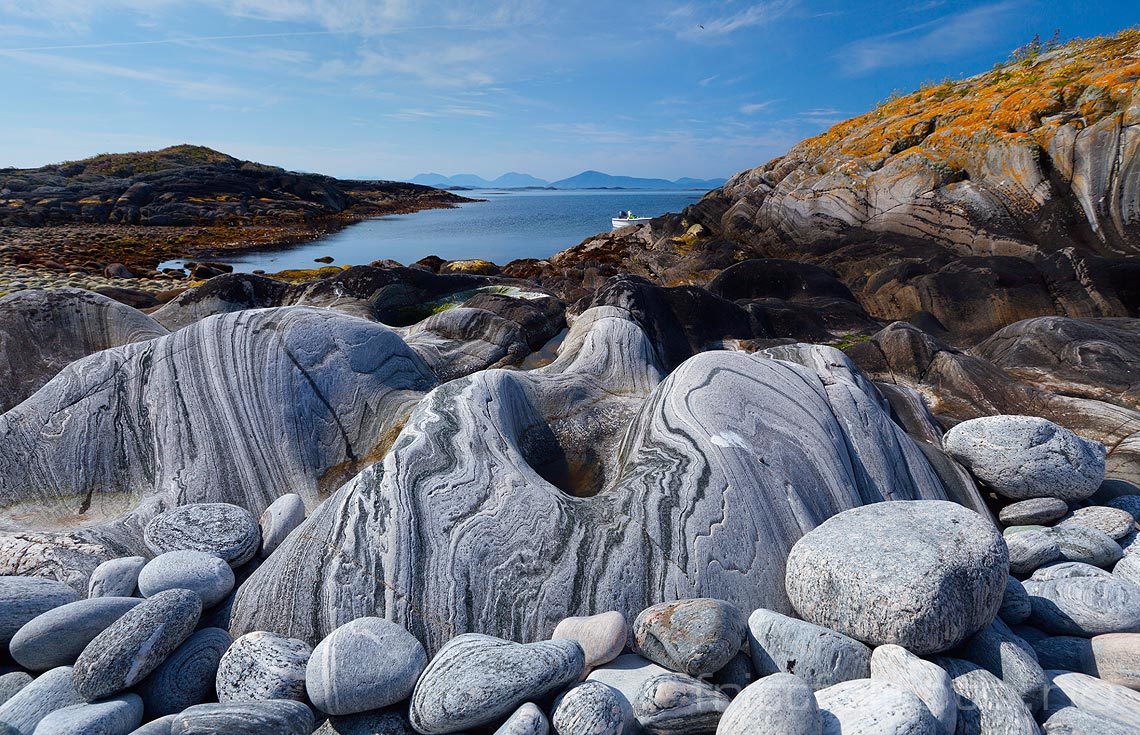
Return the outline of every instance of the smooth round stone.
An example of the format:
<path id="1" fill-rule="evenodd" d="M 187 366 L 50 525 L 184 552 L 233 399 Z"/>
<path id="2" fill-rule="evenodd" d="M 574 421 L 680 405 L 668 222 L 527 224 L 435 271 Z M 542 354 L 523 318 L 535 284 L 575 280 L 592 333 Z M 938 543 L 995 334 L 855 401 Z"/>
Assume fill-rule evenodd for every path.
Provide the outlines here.
<path id="1" fill-rule="evenodd" d="M 628 716 L 626 709 L 630 706 L 623 696 L 607 685 L 597 681 L 586 681 L 574 687 L 556 699 L 551 718 L 551 723 L 557 735 L 621 735 Z"/>
<path id="2" fill-rule="evenodd" d="M 1140 692 L 1140 633 L 1111 633 L 1095 636 L 1091 642 L 1092 654 L 1097 675 L 1102 680 Z"/>
<path id="3" fill-rule="evenodd" d="M 1040 581 L 1029 580 L 1025 584 L 1033 609 L 1030 621 L 1031 625 L 1051 634 L 1091 637 L 1098 634 L 1140 630 L 1140 586 L 1109 576 L 1073 577 Z"/>
<path id="4" fill-rule="evenodd" d="M 1140 728 L 1112 721 L 1073 706 L 1067 706 L 1057 711 L 1046 720 L 1043 724 L 1044 735 L 1136 735 L 1140 732 Z"/>
<path id="5" fill-rule="evenodd" d="M 162 592 L 131 609 L 94 638 L 78 657 L 72 675 L 75 689 L 88 701 L 109 697 L 135 685 L 160 665 L 194 630 L 201 612 L 201 600 L 195 592 L 180 589 Z"/>
<path id="6" fill-rule="evenodd" d="M 1068 670 L 1096 675 L 1095 663 L 1093 656 L 1091 639 L 1077 636 L 1048 636 L 1032 643 L 1040 665 L 1045 669 Z"/>
<path id="7" fill-rule="evenodd" d="M 1069 561 L 1085 563 L 1100 567 L 1110 567 L 1124 555 L 1118 543 L 1102 531 L 1084 526 L 1072 525 L 1070 526 L 1057 526 L 1045 532 L 1056 540 L 1064 559 Z"/>
<path id="8" fill-rule="evenodd" d="M 760 677 L 782 672 L 796 675 L 801 678 L 814 690 L 819 690 L 847 680 L 868 678 L 870 671 L 871 650 L 862 643 L 832 630 L 768 610 L 758 609 L 748 618 L 749 650 L 755 670 Z"/>
<path id="9" fill-rule="evenodd" d="M 14 671 L 6 674 L 0 675 L 0 705 L 7 701 L 27 685 L 32 682 L 33 678 L 28 672 L 18 671 Z"/>
<path id="10" fill-rule="evenodd" d="M 480 634 L 463 634 L 452 639 L 442 647 L 421 675 L 411 697 L 410 720 L 414 728 L 424 735 L 453 733 L 491 723 L 505 717 L 527 701 L 534 701 L 579 679 L 584 669 L 584 654 L 580 645 L 573 640 L 557 640 L 520 644 Z"/>
<path id="11" fill-rule="evenodd" d="M 300 496 L 294 493 L 290 493 L 281 496 L 268 506 L 259 518 L 260 536 L 260 547 L 257 555 L 263 559 L 267 558 L 281 543 L 287 536 L 305 520 L 306 510 L 304 502 Z"/>
<path id="12" fill-rule="evenodd" d="M 1090 713 L 1118 723 L 1134 727 L 1140 722 L 1140 693 L 1124 687 L 1082 673 L 1053 670 L 1046 670 L 1052 687 L 1048 701 L 1048 711 L 1050 715 L 1067 706 L 1075 706 Z"/>
<path id="13" fill-rule="evenodd" d="M 1130 513 L 1135 521 L 1140 521 L 1140 495 L 1124 495 L 1113 498 L 1104 504 L 1109 507 L 1126 511 Z"/>
<path id="14" fill-rule="evenodd" d="M 138 727 L 143 718 L 143 707 L 140 696 L 129 693 L 119 697 L 103 700 L 95 703 L 73 705 L 54 711 L 46 716 L 35 729 L 35 735 L 74 735 L 78 733 L 98 733 L 98 735 L 128 735 Z"/>
<path id="15" fill-rule="evenodd" d="M 186 504 L 157 516 L 148 523 L 144 531 L 144 540 L 148 548 L 157 555 L 171 551 L 188 550 L 200 551 L 220 557 L 233 567 L 240 566 L 254 557 L 260 547 L 260 529 L 257 521 L 251 513 L 243 508 L 225 503 Z"/>
<path id="16" fill-rule="evenodd" d="M 545 735 L 549 733 L 550 725 L 542 710 L 532 703 L 526 703 L 521 706 L 495 731 L 494 735 Z"/>
<path id="17" fill-rule="evenodd" d="M 25 624 L 13 637 L 9 647 L 12 656 L 21 666 L 32 671 L 43 671 L 60 666 L 73 664 L 86 647 L 96 636 L 129 611 L 141 603 L 141 599 L 126 597 L 99 597 L 80 600 L 49 610 Z"/>
<path id="18" fill-rule="evenodd" d="M 1067 503 L 1061 499 L 1045 497 L 1047 498 L 1033 498 L 1013 503 L 1002 508 L 999 514 L 999 519 L 1004 526 L 1032 525 L 1049 525 L 1065 516 L 1070 511 Z"/>
<path id="19" fill-rule="evenodd" d="M 740 649 L 746 634 L 747 625 L 744 614 L 734 604 L 705 597 L 658 604 L 644 610 L 636 618 L 633 625 L 633 651 L 668 669 L 694 676 L 711 675 L 729 662 Z"/>
<path id="20" fill-rule="evenodd" d="M 176 715 L 167 715 L 142 725 L 138 728 L 130 733 L 130 735 L 169 735 Z"/>
<path id="21" fill-rule="evenodd" d="M 943 438 L 943 449 L 962 464 L 976 477 L 1000 495 L 1015 500 L 1022 500 L 1045 496 L 1070 501 L 1082 500 L 1092 495 L 1104 480 L 1106 451 L 1103 444 L 1085 439 L 1054 423 L 1038 417 L 1006 415 L 982 417 L 962 422 L 954 426 Z"/>
<path id="22" fill-rule="evenodd" d="M 0 576 L 0 647 L 7 647 L 15 634 L 21 627 L 34 618 L 52 609 L 78 600 L 80 596 L 69 586 L 61 582 L 38 577 Z"/>
<path id="23" fill-rule="evenodd" d="M 728 696 L 714 686 L 694 677 L 673 672 L 653 676 L 644 681 L 631 703 L 633 715 L 644 731 L 653 735 L 697 735 L 701 733 L 715 733 L 720 719 L 730 703 Z"/>
<path id="24" fill-rule="evenodd" d="M 1136 522 L 1132 514 L 1126 510 L 1103 506 L 1089 506 L 1075 510 L 1059 523 L 1057 527 L 1065 527 L 1078 526 L 1090 528 L 1103 532 L 1115 541 L 1125 537 L 1136 528 Z"/>
<path id="25" fill-rule="evenodd" d="M 305 672 L 312 650 L 305 642 L 272 632 L 256 631 L 237 638 L 221 658 L 216 675 L 216 689 L 219 702 L 244 702 L 268 700 L 294 700 L 304 702 L 306 697 Z"/>
<path id="26" fill-rule="evenodd" d="M 1081 562 L 1059 562 L 1036 570 L 1027 581 L 1041 582 L 1084 577 L 1098 577 L 1108 579 L 1113 579 L 1112 573 L 1104 569 Z"/>
<path id="27" fill-rule="evenodd" d="M 916 656 L 900 646 L 892 644 L 877 647 L 872 653 L 870 667 L 870 680 L 888 683 L 908 691 L 919 698 L 942 727 L 944 733 L 951 734 L 956 730 L 958 702 L 948 673 L 940 667 Z"/>
<path id="28" fill-rule="evenodd" d="M 625 733 L 636 733 L 641 729 L 632 712 L 632 704 L 644 682 L 656 675 L 670 673 L 666 669 L 637 654 L 630 653 L 621 655 L 612 661 L 595 669 L 588 675 L 587 680 L 604 682 L 620 693 L 630 705 L 628 710 L 629 714 L 625 729 Z"/>
<path id="29" fill-rule="evenodd" d="M 1007 578 L 1006 587 L 998 614 L 1001 619 L 1008 625 L 1017 625 L 1026 621 L 1030 616 L 1032 609 L 1028 594 L 1020 581 L 1011 576 Z"/>
<path id="30" fill-rule="evenodd" d="M 133 556 L 111 559 L 98 565 L 92 573 L 88 585 L 88 598 L 105 597 L 131 597 L 135 594 L 139 574 L 148 561 L 143 556 Z"/>
<path id="31" fill-rule="evenodd" d="M 819 735 L 822 731 L 822 718 L 812 689 L 799 677 L 788 674 L 779 673 L 770 675 L 748 686 L 737 695 L 726 708 L 717 726 L 716 735 Z"/>
<path id="32" fill-rule="evenodd" d="M 203 608 L 209 608 L 222 600 L 233 589 L 235 582 L 233 570 L 225 561 L 217 556 L 199 551 L 182 550 L 167 552 L 159 555 L 146 564 L 138 578 L 138 586 L 141 593 L 149 598 L 162 591 L 173 589 L 189 589 L 201 596 Z"/>
<path id="33" fill-rule="evenodd" d="M 959 699 L 958 723 L 956 732 L 965 735 L 1039 735 L 1039 730 L 1032 714 L 1018 694 L 987 670 L 967 661 L 939 656 L 935 662 L 947 671 L 951 678 L 952 685 Z"/>
<path id="34" fill-rule="evenodd" d="M 1112 574 L 1122 580 L 1140 586 L 1140 555 L 1132 554 L 1124 557 L 1113 566 Z"/>
<path id="35" fill-rule="evenodd" d="M 147 716 L 153 718 L 177 713 L 191 706 L 212 700 L 215 696 L 215 682 L 218 666 L 221 658 L 233 641 L 227 630 L 216 628 L 205 628 L 195 632 L 138 686 L 137 690 L 143 700 Z"/>
<path id="36" fill-rule="evenodd" d="M 919 698 L 909 691 L 889 683 L 867 679 L 861 679 L 840 683 L 817 692 L 816 699 L 822 715 L 824 735 L 941 735 L 938 722 Z"/>
<path id="37" fill-rule="evenodd" d="M 175 716 L 171 728 L 171 735 L 311 735 L 315 725 L 313 713 L 307 705 L 293 700 L 267 700 L 196 705 Z"/>
<path id="38" fill-rule="evenodd" d="M 999 619 L 995 619 L 991 624 L 956 649 L 955 656 L 981 666 L 999 679 L 1020 696 L 1028 709 L 1035 713 L 1043 708 L 1047 683 L 1044 671 L 1039 664 L 1033 647 L 1018 637 Z"/>
<path id="39" fill-rule="evenodd" d="M 46 672 L 37 677 L 0 706 L 0 722 L 10 725 L 23 735 L 31 735 L 37 726 L 49 713 L 62 708 L 82 703 L 83 699 L 72 684 L 72 667 L 64 666 Z"/>
<path id="40" fill-rule="evenodd" d="M 314 731 L 314 735 L 416 735 L 404 713 L 391 710 L 376 711 L 344 716 L 331 716 Z M 527 731 L 520 731 L 516 735 L 527 735 Z M 538 735 L 546 735 L 547 730 L 542 730 Z M 545 716 L 539 713 L 545 723 Z"/>
<path id="41" fill-rule="evenodd" d="M 1039 568 L 1062 559 L 1063 555 L 1057 540 L 1046 531 L 1028 531 L 1005 536 L 1008 551 L 1010 571 L 1015 574 L 1022 575 L 1029 575 Z"/>
<path id="42" fill-rule="evenodd" d="M 789 598 L 802 618 L 873 646 L 894 642 L 921 656 L 951 648 L 989 623 L 999 610 L 1010 566 L 1005 542 L 991 523 L 978 514 L 950 501 L 915 500 L 876 503 L 840 512 L 803 536 L 792 548 L 786 566 L 786 585 Z"/>
<path id="43" fill-rule="evenodd" d="M 585 655 L 586 669 L 589 670 L 613 660 L 621 653 L 629 636 L 629 626 L 623 614 L 616 611 L 608 611 L 596 615 L 564 618 L 554 629 L 552 639 L 563 639 L 576 640 L 582 647 Z"/>
<path id="44" fill-rule="evenodd" d="M 403 627 L 378 617 L 367 617 L 354 620 L 337 628 L 314 648 L 305 672 L 305 686 L 310 700 L 317 709 L 332 715 L 344 715 L 382 708 L 399 702 L 410 696 L 419 676 L 427 665 L 428 657 L 421 643 Z"/>

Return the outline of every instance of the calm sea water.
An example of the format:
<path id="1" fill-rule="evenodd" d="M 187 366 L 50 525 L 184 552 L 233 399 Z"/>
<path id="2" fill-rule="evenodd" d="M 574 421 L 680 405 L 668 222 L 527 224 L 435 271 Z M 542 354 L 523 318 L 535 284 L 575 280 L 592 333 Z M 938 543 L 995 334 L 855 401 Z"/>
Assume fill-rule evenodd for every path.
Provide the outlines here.
<path id="1" fill-rule="evenodd" d="M 612 229 L 610 219 L 622 210 L 632 210 L 638 216 L 652 216 L 679 211 L 699 199 L 705 192 L 603 191 L 474 191 L 459 193 L 487 201 L 464 204 L 454 209 L 428 210 L 408 215 L 388 216 L 361 222 L 323 239 L 285 250 L 250 251 L 225 258 L 238 271 L 266 270 L 271 272 L 286 269 L 315 267 L 314 258 L 332 255 L 335 264 L 348 265 L 365 264 L 384 257 L 408 264 L 432 254 L 447 260 L 481 258 L 500 264 L 519 258 L 545 258 L 594 234 Z"/>

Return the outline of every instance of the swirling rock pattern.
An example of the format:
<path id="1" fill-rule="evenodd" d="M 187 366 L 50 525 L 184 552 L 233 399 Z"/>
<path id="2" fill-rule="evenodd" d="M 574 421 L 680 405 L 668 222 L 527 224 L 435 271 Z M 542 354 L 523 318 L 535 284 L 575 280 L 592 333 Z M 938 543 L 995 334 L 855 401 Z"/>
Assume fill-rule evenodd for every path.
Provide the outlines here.
<path id="1" fill-rule="evenodd" d="M 1140 631 L 1140 587 L 1107 574 L 1091 576 L 1078 576 L 1040 581 L 1031 579 L 1024 583 L 1034 610 L 1028 622 L 1032 625 L 1048 633 L 1089 637 L 1105 633 Z"/>
<path id="2" fill-rule="evenodd" d="M 1031 713 L 1017 693 L 988 671 L 972 663 L 958 659 L 939 657 L 934 661 L 947 671 L 951 677 L 954 690 L 960 699 L 956 732 L 965 735 L 1038 735 L 1039 729 Z"/>
<path id="3" fill-rule="evenodd" d="M 172 718 L 170 735 L 215 735 L 220 732 L 229 735 L 309 735 L 314 729 L 314 715 L 306 704 L 290 700 L 269 700 L 265 701 L 194 705 Z"/>
<path id="4" fill-rule="evenodd" d="M 506 719 L 502 725 L 495 731 L 494 735 L 548 735 L 550 728 L 550 724 L 542 710 L 532 703 L 527 702 L 520 707 Z"/>
<path id="5" fill-rule="evenodd" d="M 1013 573 L 1021 575 L 1029 575 L 1039 568 L 1063 558 L 1063 554 L 1056 538 L 1043 530 L 1027 530 L 1006 537 L 1010 569 Z"/>
<path id="6" fill-rule="evenodd" d="M 644 681 L 631 703 L 633 715 L 643 730 L 651 735 L 696 735 L 715 733 L 721 716 L 730 704 L 729 697 L 709 683 L 680 673 L 670 672 L 653 676 Z"/>
<path id="7" fill-rule="evenodd" d="M 870 679 L 885 682 L 909 691 L 919 698 L 939 723 L 945 735 L 954 733 L 957 725 L 958 701 L 949 676 L 943 669 L 927 660 L 921 659 L 900 646 L 891 643 L 876 648 L 872 653 L 870 665 Z"/>
<path id="8" fill-rule="evenodd" d="M 621 735 L 628 715 L 625 711 L 629 706 L 624 697 L 609 686 L 597 681 L 588 681 L 571 688 L 557 699 L 552 712 L 551 723 L 555 732 L 559 735 Z"/>
<path id="9" fill-rule="evenodd" d="M 204 628 L 192 634 L 178 649 L 139 684 L 137 690 L 142 698 L 148 717 L 160 717 L 177 713 L 193 705 L 212 700 L 216 691 L 215 679 L 220 659 L 233 641 L 228 632 L 219 628 Z"/>
<path id="10" fill-rule="evenodd" d="M 158 555 L 173 551 L 191 550 L 211 554 L 220 558 L 233 567 L 240 566 L 252 558 L 260 545 L 260 528 L 254 516 L 244 508 L 227 503 L 190 503 L 160 514 L 147 523 L 144 533 L 144 541 L 151 552 Z"/>
<path id="11" fill-rule="evenodd" d="M 1075 706 L 1090 713 L 1121 724 L 1134 727 L 1140 720 L 1140 693 L 1081 673 L 1052 670 L 1047 670 L 1047 674 L 1051 685 L 1046 711 L 1051 714 L 1067 706 Z"/>
<path id="12" fill-rule="evenodd" d="M 1043 708 L 1047 683 L 1045 675 L 1033 647 L 1013 633 L 1000 619 L 995 619 L 991 624 L 959 646 L 954 653 L 959 657 L 983 667 L 1020 695 L 1027 708 L 1035 714 Z"/>

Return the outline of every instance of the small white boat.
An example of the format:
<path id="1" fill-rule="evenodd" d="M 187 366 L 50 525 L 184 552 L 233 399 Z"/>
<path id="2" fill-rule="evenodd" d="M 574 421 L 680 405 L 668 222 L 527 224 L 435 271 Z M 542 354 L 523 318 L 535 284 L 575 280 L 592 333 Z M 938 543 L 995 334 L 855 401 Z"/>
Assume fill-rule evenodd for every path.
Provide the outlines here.
<path id="1" fill-rule="evenodd" d="M 647 217 L 635 217 L 631 211 L 627 211 L 620 216 L 611 219 L 612 226 L 615 230 L 620 228 L 649 222 L 653 218 Z"/>

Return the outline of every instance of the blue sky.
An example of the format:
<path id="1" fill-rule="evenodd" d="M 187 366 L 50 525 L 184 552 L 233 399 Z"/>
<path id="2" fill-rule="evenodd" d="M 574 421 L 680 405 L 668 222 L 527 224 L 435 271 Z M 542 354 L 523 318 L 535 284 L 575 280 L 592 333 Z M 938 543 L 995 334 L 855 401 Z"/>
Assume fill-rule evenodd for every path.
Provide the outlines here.
<path id="1" fill-rule="evenodd" d="M 637 176 L 725 176 L 761 163 L 839 120 L 863 111 L 896 90 L 984 71 L 1036 32 L 1047 38 L 1058 27 L 1064 38 L 1110 33 L 1140 22 L 1140 3 L 1132 1 L 1001 0 L 997 2 L 788 0 L 650 3 L 534 0 L 423 2 L 403 0 L 0 0 L 0 165 L 31 166 L 109 151 L 143 150 L 184 142 L 208 145 L 241 158 L 341 176 L 402 179 L 423 171 L 473 172 L 490 178 L 510 169 L 556 180 L 588 168 Z"/>

